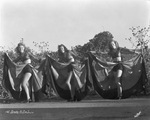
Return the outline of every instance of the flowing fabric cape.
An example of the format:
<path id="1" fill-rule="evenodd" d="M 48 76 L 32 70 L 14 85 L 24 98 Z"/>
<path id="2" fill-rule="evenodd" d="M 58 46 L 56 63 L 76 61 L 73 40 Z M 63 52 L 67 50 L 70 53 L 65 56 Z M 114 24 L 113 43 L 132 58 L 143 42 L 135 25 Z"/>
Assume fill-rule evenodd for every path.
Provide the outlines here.
<path id="1" fill-rule="evenodd" d="M 30 65 L 28 64 L 20 65 L 16 65 L 6 53 L 4 55 L 4 59 L 3 76 L 3 82 L 2 80 L 3 86 L 6 90 L 14 99 L 22 101 L 22 100 L 26 100 L 26 95 L 24 90 L 21 85 L 24 74 L 22 72 L 23 68 L 27 65 L 29 65 L 32 69 L 32 73 L 33 73 L 28 83 L 29 87 L 30 95 L 32 100 L 35 101 L 39 101 L 39 100 L 44 98 L 46 96 L 41 92 L 44 81 L 43 78 L 42 71 L 44 67 L 45 61 L 42 62 L 38 70 L 34 68 Z"/>
<path id="2" fill-rule="evenodd" d="M 90 79 L 89 81 L 89 69 L 88 60 L 85 60 L 83 64 L 82 65 L 76 64 L 69 64 L 69 65 L 58 62 L 49 56 L 47 56 L 46 61 L 46 67 L 45 71 L 46 75 L 46 78 L 52 86 L 52 87 L 57 95 L 64 99 L 68 100 L 71 99 L 71 94 L 73 94 L 74 100 L 80 101 L 81 100 L 86 96 L 91 89 L 91 85 L 92 86 Z M 70 79 L 72 93 L 70 90 L 67 84 L 68 79 L 69 81 Z"/>
<path id="3" fill-rule="evenodd" d="M 114 66 L 115 65 L 108 65 L 107 62 L 105 62 L 95 56 L 93 53 L 89 52 L 88 54 L 89 58 L 90 71 L 91 77 L 93 84 L 94 88 L 98 94 L 104 98 L 109 99 L 116 99 L 117 97 L 117 86 L 115 82 L 113 74 L 112 69 Z M 127 98 L 134 94 L 135 94 L 144 90 L 145 90 L 145 85 L 147 82 L 148 81 L 145 68 L 144 60 L 142 55 L 140 54 L 135 57 L 129 60 L 122 63 L 123 65 L 123 73 L 121 78 L 121 82 L 123 91 L 123 98 Z"/>

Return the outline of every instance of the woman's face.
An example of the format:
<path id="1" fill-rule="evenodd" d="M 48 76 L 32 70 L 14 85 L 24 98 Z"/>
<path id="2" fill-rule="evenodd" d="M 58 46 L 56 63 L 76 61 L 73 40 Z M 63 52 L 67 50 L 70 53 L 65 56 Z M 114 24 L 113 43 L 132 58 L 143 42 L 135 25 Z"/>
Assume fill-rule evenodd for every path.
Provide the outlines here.
<path id="1" fill-rule="evenodd" d="M 60 49 L 60 50 L 63 54 L 65 51 L 64 46 L 61 46 Z"/>
<path id="2" fill-rule="evenodd" d="M 19 51 L 22 53 L 24 53 L 25 47 L 22 45 L 19 46 Z"/>
<path id="3" fill-rule="evenodd" d="M 115 49 L 117 48 L 115 42 L 113 41 L 110 43 L 112 48 Z"/>

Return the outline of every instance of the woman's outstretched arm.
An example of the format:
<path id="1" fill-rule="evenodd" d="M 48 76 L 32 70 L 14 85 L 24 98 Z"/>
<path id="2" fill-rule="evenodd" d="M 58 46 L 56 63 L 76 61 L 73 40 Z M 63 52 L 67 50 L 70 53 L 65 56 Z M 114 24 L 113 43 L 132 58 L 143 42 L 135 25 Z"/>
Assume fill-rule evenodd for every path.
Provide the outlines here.
<path id="1" fill-rule="evenodd" d="M 124 54 L 139 54 L 141 52 L 137 52 L 136 50 L 125 49 L 121 49 L 121 52 Z"/>
<path id="2" fill-rule="evenodd" d="M 17 58 L 12 61 L 15 63 L 19 62 L 21 58 L 20 57 L 19 55 Z"/>

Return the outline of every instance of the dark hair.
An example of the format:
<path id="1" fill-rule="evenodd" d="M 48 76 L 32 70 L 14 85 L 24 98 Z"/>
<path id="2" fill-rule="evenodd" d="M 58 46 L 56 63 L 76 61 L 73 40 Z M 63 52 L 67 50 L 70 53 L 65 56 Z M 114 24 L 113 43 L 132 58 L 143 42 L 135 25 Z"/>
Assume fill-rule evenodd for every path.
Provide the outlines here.
<path id="1" fill-rule="evenodd" d="M 118 42 L 114 40 L 111 40 L 108 44 L 109 49 L 110 51 L 114 50 L 112 47 L 111 43 L 114 42 L 116 46 L 116 50 L 119 50 L 120 48 Z"/>
<path id="2" fill-rule="evenodd" d="M 63 45 L 65 52 L 66 53 L 70 52 L 69 51 L 65 45 L 61 44 L 59 45 L 58 46 L 58 54 L 59 56 L 63 55 L 63 54 L 60 49 Z"/>
<path id="3" fill-rule="evenodd" d="M 117 41 L 113 40 L 112 39 L 109 43 L 108 48 L 109 46 L 109 50 L 108 54 L 113 57 L 115 55 L 113 54 L 118 55 L 120 53 L 121 55 L 120 50 L 121 50 Z M 114 42 L 116 46 L 116 49 L 112 48 L 112 47 L 111 43 Z"/>
<path id="4" fill-rule="evenodd" d="M 24 46 L 24 52 L 26 53 L 27 52 L 26 47 L 24 43 L 18 43 L 17 47 L 15 49 L 16 53 L 20 55 L 21 53 L 19 49 L 20 46 Z"/>

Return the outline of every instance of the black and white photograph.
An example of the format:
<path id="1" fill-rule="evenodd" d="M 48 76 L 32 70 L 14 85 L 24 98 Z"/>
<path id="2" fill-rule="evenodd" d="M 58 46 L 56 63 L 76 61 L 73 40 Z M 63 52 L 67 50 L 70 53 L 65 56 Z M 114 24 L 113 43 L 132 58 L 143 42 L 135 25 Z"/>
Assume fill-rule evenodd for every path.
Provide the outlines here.
<path id="1" fill-rule="evenodd" d="M 0 3 L 0 120 L 150 120 L 150 33 L 150 0 L 1 0 Z"/>

